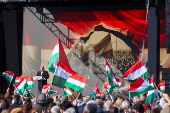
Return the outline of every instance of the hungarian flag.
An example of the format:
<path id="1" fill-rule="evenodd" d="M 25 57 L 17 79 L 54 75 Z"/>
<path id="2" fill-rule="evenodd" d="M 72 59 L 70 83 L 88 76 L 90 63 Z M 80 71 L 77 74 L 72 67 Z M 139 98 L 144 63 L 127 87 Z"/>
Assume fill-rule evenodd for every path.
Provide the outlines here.
<path id="1" fill-rule="evenodd" d="M 147 97 L 145 101 L 145 103 L 149 103 L 150 104 L 155 101 L 157 100 L 157 96 L 156 95 L 157 91 L 155 90 L 150 90 L 152 91 L 148 91 Z M 154 74 L 151 78 L 151 82 L 150 85 L 155 88 L 154 79 Z"/>
<path id="2" fill-rule="evenodd" d="M 160 91 L 163 93 L 165 90 L 165 82 L 161 82 L 163 83 L 158 84 L 158 88 L 160 88 Z"/>
<path id="3" fill-rule="evenodd" d="M 76 72 L 74 71 L 69 67 L 63 64 L 63 63 L 59 61 L 58 60 L 57 65 L 53 78 L 52 85 L 59 87 L 64 88 L 64 85 L 66 81 L 69 77 L 70 76 L 74 74 L 76 74 Z"/>
<path id="4" fill-rule="evenodd" d="M 51 84 L 46 84 L 48 85 L 44 85 L 42 89 L 42 93 L 46 95 L 50 95 L 54 93 L 57 93 L 57 91 L 52 88 L 51 89 Z"/>
<path id="5" fill-rule="evenodd" d="M 98 82 L 100 81 L 97 81 L 96 85 L 95 83 L 95 88 L 94 89 L 91 97 L 93 98 L 91 99 L 95 99 L 95 96 L 100 96 L 100 92 L 98 88 Z"/>
<path id="6" fill-rule="evenodd" d="M 23 95 L 26 95 L 31 93 L 31 90 L 25 89 Z"/>
<path id="7" fill-rule="evenodd" d="M 34 86 L 33 77 L 27 77 L 25 78 L 27 82 L 27 84 L 28 84 L 26 88 L 34 88 Z"/>
<path id="8" fill-rule="evenodd" d="M 69 96 L 73 94 L 72 90 L 68 87 L 66 86 L 65 85 L 63 95 L 65 95 L 69 97 Z"/>
<path id="9" fill-rule="evenodd" d="M 119 79 L 115 77 L 115 76 L 108 63 L 106 59 L 105 61 L 106 65 L 106 69 L 108 81 L 109 85 L 113 88 L 116 89 L 116 86 L 118 89 L 121 84 L 122 80 Z"/>
<path id="10" fill-rule="evenodd" d="M 152 108 L 156 108 L 159 107 L 159 103 L 160 103 L 159 99 L 157 99 L 156 102 L 152 103 L 151 106 Z"/>
<path id="11" fill-rule="evenodd" d="M 15 75 L 16 74 L 11 71 L 6 71 L 2 73 L 2 76 L 6 78 L 9 82 L 11 82 Z"/>
<path id="12" fill-rule="evenodd" d="M 56 44 L 52 53 L 51 58 L 49 63 L 49 67 L 48 67 L 51 72 L 54 73 L 56 68 L 57 68 L 57 62 L 59 61 L 63 63 L 65 65 L 69 67 L 71 66 L 69 64 L 67 58 L 62 45 L 60 41 L 60 39 L 58 36 L 58 40 Z"/>
<path id="13" fill-rule="evenodd" d="M 115 88 L 111 87 L 107 82 L 105 85 L 104 83 L 104 89 L 111 95 L 113 91 Z"/>
<path id="14" fill-rule="evenodd" d="M 129 69 L 122 78 L 122 79 L 126 79 L 131 81 L 135 81 L 140 77 L 141 77 L 146 80 L 146 79 L 150 78 L 150 75 L 147 70 L 142 61 L 140 61 L 138 62 Z"/>
<path id="15" fill-rule="evenodd" d="M 26 89 L 27 85 L 27 81 L 24 79 L 20 80 L 15 86 L 16 88 L 16 92 L 17 91 L 22 95 L 23 94 L 25 89 Z"/>
<path id="16" fill-rule="evenodd" d="M 27 86 L 26 88 L 34 88 L 34 86 L 33 77 L 27 77 L 19 76 L 21 77 L 16 77 L 15 82 L 15 86 L 20 80 L 25 79 L 26 80 L 28 85 Z"/>
<path id="17" fill-rule="evenodd" d="M 64 86 L 66 86 L 70 88 L 71 89 L 75 90 L 79 92 L 81 92 L 85 86 L 88 80 L 88 78 L 85 78 L 80 76 L 76 74 L 72 75 L 67 79 L 67 80 Z"/>
<path id="18" fill-rule="evenodd" d="M 137 79 L 136 82 L 134 84 L 130 84 L 130 88 L 128 90 L 131 97 L 142 95 L 149 91 L 156 89 L 148 83 L 148 82 L 143 79 L 144 78 L 139 77 L 138 81 Z"/>

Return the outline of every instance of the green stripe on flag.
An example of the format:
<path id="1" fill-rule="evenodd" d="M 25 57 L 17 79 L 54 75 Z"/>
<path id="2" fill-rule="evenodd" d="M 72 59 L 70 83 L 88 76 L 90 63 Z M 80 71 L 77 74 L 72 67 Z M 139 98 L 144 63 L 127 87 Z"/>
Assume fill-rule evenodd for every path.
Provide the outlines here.
<path id="1" fill-rule="evenodd" d="M 153 93 L 146 98 L 145 103 L 149 103 L 150 104 L 155 101 L 157 100 L 157 98 L 155 92 Z"/>
<path id="2" fill-rule="evenodd" d="M 71 83 L 67 82 L 66 81 L 65 86 L 66 86 L 70 88 L 79 92 L 80 92 L 84 89 L 83 88 Z"/>
<path id="3" fill-rule="evenodd" d="M 66 79 L 59 77 L 54 75 L 52 83 L 52 85 L 62 88 L 64 88 L 64 85 L 66 81 Z"/>
<path id="4" fill-rule="evenodd" d="M 147 79 L 151 77 L 148 71 L 145 72 L 145 73 L 140 76 L 141 77 L 146 80 Z M 133 80 L 129 80 L 133 85 L 135 81 L 136 82 L 137 79 L 138 81 L 139 77 L 138 77 Z"/>
<path id="5" fill-rule="evenodd" d="M 139 92 L 136 91 L 138 90 L 130 91 L 129 90 L 130 97 L 138 96 L 143 95 L 148 91 L 155 89 L 150 85 L 148 85 L 150 86 L 143 91 Z"/>
<path id="6" fill-rule="evenodd" d="M 60 56 L 59 52 L 51 56 L 50 62 L 49 63 L 49 67 L 48 67 L 51 72 L 54 73 L 55 71 L 55 66 L 54 68 L 53 63 L 57 62 L 58 60 L 59 62 L 59 56 Z"/>

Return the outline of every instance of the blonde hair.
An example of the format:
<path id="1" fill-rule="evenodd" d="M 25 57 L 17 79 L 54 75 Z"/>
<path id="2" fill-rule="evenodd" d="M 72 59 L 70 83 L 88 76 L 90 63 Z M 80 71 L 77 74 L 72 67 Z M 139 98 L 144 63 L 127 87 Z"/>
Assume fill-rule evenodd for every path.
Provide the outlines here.
<path id="1" fill-rule="evenodd" d="M 37 109 L 31 109 L 29 113 L 39 113 Z"/>
<path id="2" fill-rule="evenodd" d="M 20 108 L 15 108 L 10 112 L 13 113 L 22 113 L 22 109 Z"/>
<path id="3" fill-rule="evenodd" d="M 124 99 L 121 97 L 119 97 L 116 101 L 116 103 L 115 104 L 119 111 L 122 109 L 122 103 Z"/>

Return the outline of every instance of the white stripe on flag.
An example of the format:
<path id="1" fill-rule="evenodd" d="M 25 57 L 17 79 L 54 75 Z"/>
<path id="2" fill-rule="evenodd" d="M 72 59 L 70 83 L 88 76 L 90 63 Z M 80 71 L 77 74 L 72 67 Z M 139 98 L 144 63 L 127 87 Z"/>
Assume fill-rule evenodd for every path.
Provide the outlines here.
<path id="1" fill-rule="evenodd" d="M 32 81 L 28 81 L 27 83 L 28 85 L 32 85 L 33 84 L 34 86 L 34 82 Z"/>
<path id="2" fill-rule="evenodd" d="M 125 78 L 124 79 L 134 80 L 135 79 L 139 77 L 146 72 L 147 72 L 147 70 L 145 66 L 144 66 L 140 67 L 140 68 L 136 70 L 128 76 Z"/>
<path id="3" fill-rule="evenodd" d="M 54 74 L 56 76 L 66 79 L 68 79 L 70 75 L 73 75 L 67 72 L 63 69 L 61 67 L 57 66 L 57 68 Z"/>
<path id="4" fill-rule="evenodd" d="M 72 94 L 68 89 L 64 88 L 64 92 L 66 92 L 70 95 L 72 95 Z"/>
<path id="5" fill-rule="evenodd" d="M 24 85 L 24 83 L 25 85 L 27 81 L 24 79 L 19 85 L 17 88 L 20 92 L 20 88 L 21 90 L 22 88 Z"/>
<path id="6" fill-rule="evenodd" d="M 53 52 L 51 56 L 57 53 L 59 53 L 59 44 L 57 44 L 54 48 Z"/>
<path id="7" fill-rule="evenodd" d="M 84 88 L 86 84 L 77 80 L 70 78 L 68 78 L 67 81 L 68 82 L 70 83 L 78 86 Z"/>

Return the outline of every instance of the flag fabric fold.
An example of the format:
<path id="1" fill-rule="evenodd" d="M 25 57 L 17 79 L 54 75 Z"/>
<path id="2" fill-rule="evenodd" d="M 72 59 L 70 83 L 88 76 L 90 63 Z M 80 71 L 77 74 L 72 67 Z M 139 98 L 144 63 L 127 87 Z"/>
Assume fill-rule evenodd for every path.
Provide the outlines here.
<path id="1" fill-rule="evenodd" d="M 114 89 L 114 87 L 112 87 L 107 83 L 105 84 L 104 85 L 104 89 L 111 95 Z"/>
<path id="2" fill-rule="evenodd" d="M 150 78 L 150 75 L 143 63 L 144 62 L 140 61 L 138 62 L 129 69 L 122 78 L 122 79 L 126 79 L 131 81 L 135 81 L 140 77 L 141 77 L 146 80 L 146 79 Z"/>
<path id="3" fill-rule="evenodd" d="M 150 104 L 155 101 L 157 100 L 157 98 L 156 93 L 157 93 L 156 89 L 154 90 L 148 91 L 147 97 L 145 101 L 145 103 L 149 103 Z M 151 78 L 151 83 L 149 84 L 155 88 L 154 79 L 154 74 Z"/>
<path id="4" fill-rule="evenodd" d="M 72 90 L 68 87 L 66 86 L 65 85 L 63 95 L 65 95 L 69 97 L 69 96 L 73 94 Z"/>
<path id="5" fill-rule="evenodd" d="M 34 84 L 33 77 L 27 77 L 19 76 L 21 77 L 16 77 L 15 80 L 15 86 L 20 80 L 25 79 L 27 82 L 27 87 L 25 88 L 34 88 Z"/>
<path id="6" fill-rule="evenodd" d="M 160 88 L 160 91 L 163 93 L 165 90 L 165 82 L 160 83 L 158 84 L 158 88 Z"/>
<path id="7" fill-rule="evenodd" d="M 62 88 L 64 88 L 64 85 L 66 81 L 69 77 L 70 76 L 74 74 L 76 74 L 76 72 L 74 71 L 69 67 L 63 64 L 63 63 L 59 61 L 58 60 L 57 65 L 53 78 L 52 85 Z"/>
<path id="8" fill-rule="evenodd" d="M 130 84 L 130 88 L 128 90 L 131 97 L 142 95 L 149 91 L 156 89 L 148 83 L 148 82 L 143 79 L 144 78 L 139 77 L 139 80 L 138 78 L 134 84 Z"/>
<path id="9" fill-rule="evenodd" d="M 2 73 L 3 78 L 4 76 L 10 83 L 12 81 L 15 75 L 16 74 L 11 71 L 6 71 Z"/>
<path id="10" fill-rule="evenodd" d="M 95 99 L 95 96 L 100 96 L 100 92 L 98 88 L 98 82 L 100 81 L 97 81 L 96 85 L 95 83 L 95 88 L 94 89 L 91 97 L 93 98 L 91 99 Z"/>
<path id="11" fill-rule="evenodd" d="M 51 72 L 54 73 L 57 65 L 57 62 L 60 61 L 65 65 L 69 67 L 70 67 L 69 63 L 68 62 L 67 57 L 65 53 L 62 45 L 60 41 L 60 39 L 58 36 L 58 40 L 56 44 L 52 53 L 51 58 L 49 63 L 49 67 L 48 67 Z"/>
<path id="12" fill-rule="evenodd" d="M 46 84 L 48 85 L 44 85 L 42 89 L 42 93 L 46 95 L 46 96 L 49 95 L 54 94 L 52 93 L 57 93 L 57 91 L 52 88 L 51 89 L 51 84 Z"/>
<path id="13" fill-rule="evenodd" d="M 71 89 L 75 90 L 79 92 L 81 92 L 85 86 L 88 80 L 88 78 L 85 78 L 80 76 L 76 74 L 70 76 L 69 77 L 65 83 L 64 87 L 65 86 L 66 86 L 70 88 Z"/>
<path id="14" fill-rule="evenodd" d="M 106 65 L 106 70 L 107 74 L 108 82 L 111 87 L 115 89 L 120 87 L 122 80 L 115 77 L 115 76 L 108 63 L 106 59 L 105 61 Z"/>
<path id="15" fill-rule="evenodd" d="M 16 92 L 17 91 L 22 95 L 23 94 L 25 89 L 26 89 L 27 85 L 27 81 L 24 79 L 20 80 L 15 86 L 16 88 Z"/>

